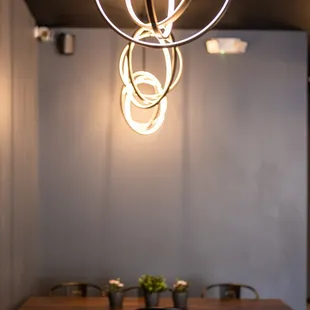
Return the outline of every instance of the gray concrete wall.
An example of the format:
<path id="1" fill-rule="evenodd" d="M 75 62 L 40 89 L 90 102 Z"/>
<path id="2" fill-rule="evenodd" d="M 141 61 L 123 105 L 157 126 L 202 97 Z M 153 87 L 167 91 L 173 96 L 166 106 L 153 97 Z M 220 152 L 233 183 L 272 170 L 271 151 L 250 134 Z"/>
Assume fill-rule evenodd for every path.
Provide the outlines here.
<path id="1" fill-rule="evenodd" d="M 205 50 L 206 37 L 182 48 L 185 63 L 184 74 L 179 86 L 169 97 L 168 114 L 163 128 L 156 134 L 146 137 L 138 135 L 128 128 L 121 114 L 119 101 L 121 84 L 118 74 L 118 59 L 125 42 L 109 30 L 73 30 L 77 37 L 77 48 L 75 57 L 58 56 L 52 45 L 40 45 L 40 169 L 42 213 L 42 288 L 66 280 L 87 280 L 103 284 L 110 277 L 120 277 L 128 284 L 134 284 L 143 272 L 165 274 L 170 284 L 176 276 L 187 279 L 192 283 L 191 294 L 197 295 L 202 285 L 227 281 L 246 283 L 255 287 L 263 298 L 281 298 L 297 310 L 305 310 L 306 292 L 307 168 L 307 38 L 303 32 L 269 32 L 249 31 L 213 32 L 208 36 L 237 36 L 249 42 L 249 51 L 244 55 L 209 56 Z M 147 67 L 160 75 L 162 71 L 162 56 L 153 51 L 147 51 Z"/>
<path id="2" fill-rule="evenodd" d="M 17 0 L 12 1 L 0 0 L 0 91 L 1 95 L 0 104 L 0 306 L 0 310 L 16 309 L 28 296 L 37 292 L 39 259 L 38 252 L 38 178 L 37 166 L 38 162 L 37 149 L 38 136 L 37 83 L 37 44 L 33 37 L 34 20 L 29 13 L 24 2 Z"/>

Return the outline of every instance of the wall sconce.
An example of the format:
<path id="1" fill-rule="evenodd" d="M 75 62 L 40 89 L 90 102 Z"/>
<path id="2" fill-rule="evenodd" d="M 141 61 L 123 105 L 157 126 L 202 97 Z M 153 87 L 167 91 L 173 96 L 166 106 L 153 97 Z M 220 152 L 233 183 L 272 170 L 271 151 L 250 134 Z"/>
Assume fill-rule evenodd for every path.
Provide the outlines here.
<path id="1" fill-rule="evenodd" d="M 248 43 L 241 40 L 242 39 L 234 38 L 217 38 L 215 39 L 211 39 L 206 42 L 206 45 L 208 53 L 213 54 L 241 54 L 245 53 L 247 49 Z"/>

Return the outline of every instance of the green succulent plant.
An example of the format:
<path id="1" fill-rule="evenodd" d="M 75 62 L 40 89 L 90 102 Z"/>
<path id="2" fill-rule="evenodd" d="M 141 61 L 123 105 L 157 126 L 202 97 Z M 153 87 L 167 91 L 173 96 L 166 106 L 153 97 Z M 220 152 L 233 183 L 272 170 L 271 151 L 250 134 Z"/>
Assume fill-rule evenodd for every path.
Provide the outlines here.
<path id="1" fill-rule="evenodd" d="M 142 275 L 139 279 L 139 284 L 143 291 L 147 292 L 148 293 L 155 293 L 165 291 L 167 288 L 166 279 L 162 276 L 154 276 L 146 274 L 144 275 Z"/>

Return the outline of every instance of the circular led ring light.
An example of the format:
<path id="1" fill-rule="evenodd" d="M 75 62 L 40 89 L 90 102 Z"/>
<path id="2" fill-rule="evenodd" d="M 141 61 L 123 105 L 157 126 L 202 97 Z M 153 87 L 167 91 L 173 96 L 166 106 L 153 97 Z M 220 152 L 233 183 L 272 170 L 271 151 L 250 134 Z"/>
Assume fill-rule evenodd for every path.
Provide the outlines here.
<path id="1" fill-rule="evenodd" d="M 123 81 L 125 87 L 129 88 L 133 94 L 132 102 L 136 107 L 144 109 L 151 108 L 155 105 L 154 103 L 158 102 L 158 99 L 162 98 L 161 93 L 149 94 L 140 93 L 143 97 L 142 100 L 134 89 L 139 89 L 136 82 L 137 79 L 140 81 L 139 84 L 144 84 L 140 80 L 142 78 L 146 78 L 151 73 L 144 71 L 139 71 L 132 74 L 132 76 L 129 76 L 127 51 L 128 53 L 129 46 L 126 46 L 121 56 L 119 68 L 121 77 Z M 138 100 L 139 98 L 142 102 L 142 103 Z M 134 97 L 138 97 L 137 99 Z"/>
<path id="2" fill-rule="evenodd" d="M 167 18 L 157 24 L 159 28 L 163 28 L 168 26 L 173 24 L 186 10 L 192 0 L 182 0 L 174 11 L 170 13 L 169 15 L 170 11 L 169 9 L 171 4 L 169 1 L 168 8 L 168 14 Z M 137 16 L 132 6 L 132 0 L 125 0 L 126 5 L 129 13 L 134 22 L 140 27 L 145 28 L 143 29 L 153 30 L 151 23 L 146 24 L 141 21 Z M 102 8 L 102 7 L 99 2 L 100 7 Z"/>
<path id="3" fill-rule="evenodd" d="M 204 35 L 207 31 L 211 30 L 220 20 L 227 10 L 229 5 L 232 0 L 224 0 L 224 4 L 216 15 L 207 26 L 193 35 L 187 38 L 177 41 L 169 43 L 162 44 L 158 43 L 147 42 L 139 40 L 137 40 L 132 37 L 128 35 L 117 27 L 109 18 L 105 12 L 99 0 L 95 0 L 99 10 L 104 18 L 111 28 L 121 36 L 129 41 L 147 47 L 158 48 L 162 48 L 164 47 L 169 48 L 181 46 L 191 42 L 199 38 Z M 175 10 L 174 18 L 178 19 L 181 11 L 182 5 L 182 3 L 184 7 L 186 2 L 190 2 L 190 0 L 183 0 Z M 174 20 L 171 15 L 170 18 L 170 24 Z M 169 19 L 168 17 L 166 23 L 169 23 Z M 178 14 L 175 12 L 179 9 Z M 163 23 L 164 26 L 164 20 Z"/>
<path id="4" fill-rule="evenodd" d="M 129 44 L 128 44 L 123 51 L 120 60 L 120 64 L 119 69 L 122 80 L 125 85 L 130 84 L 130 79 L 128 78 L 126 79 L 125 77 L 129 75 L 128 72 L 128 62 L 127 64 L 128 59 L 127 54 L 128 54 Z M 183 70 L 183 57 L 181 52 L 179 48 L 176 48 L 177 55 L 178 57 L 178 61 L 179 67 L 178 74 L 176 78 L 172 84 L 169 89 L 169 91 L 171 91 L 175 88 L 179 81 L 181 77 Z M 124 73 L 123 67 L 124 68 L 126 73 Z"/>
<path id="5" fill-rule="evenodd" d="M 137 99 L 133 99 L 133 104 L 140 108 L 152 108 L 162 100 L 165 96 L 164 89 L 159 93 L 155 94 L 145 94 L 141 92 L 143 98 L 141 99 L 138 95 L 133 86 L 134 84 L 137 89 L 140 89 L 136 84 L 135 80 L 139 77 L 149 73 L 150 72 L 140 71 L 133 73 L 131 77 L 129 78 L 128 68 L 127 64 L 128 60 L 126 56 L 128 45 L 124 50 L 121 57 L 120 64 L 120 72 L 121 78 L 126 87 L 132 88 L 134 93 L 143 101 L 142 105 Z M 181 77 L 183 68 L 183 64 L 182 55 L 180 51 L 178 51 L 178 57 L 180 62 L 178 75 L 168 89 L 166 94 L 174 89 L 179 81 Z M 130 81 L 134 81 L 131 83 Z"/>
<path id="6" fill-rule="evenodd" d="M 132 99 L 134 95 L 133 92 L 133 88 L 129 88 L 124 86 L 122 90 L 122 109 L 125 120 L 132 129 L 140 134 L 144 135 L 148 135 L 153 133 L 157 131 L 162 125 L 165 119 L 165 115 L 167 110 L 167 99 L 166 97 L 160 102 L 156 108 L 156 110 L 149 121 L 147 123 L 143 123 L 133 120 L 131 113 L 131 109 Z M 137 84 L 147 84 L 154 87 L 155 91 L 160 92 L 162 89 L 161 85 L 158 79 L 153 75 L 151 73 L 145 72 L 145 75 L 137 78 Z"/>
<path id="7" fill-rule="evenodd" d="M 161 94 L 159 94 L 158 99 L 154 102 L 153 100 L 148 102 L 152 105 L 148 107 L 152 107 L 159 103 L 167 94 L 174 80 L 176 74 L 177 60 L 176 55 L 176 50 L 174 47 L 171 52 L 171 58 L 168 48 L 161 49 L 164 54 L 166 66 L 166 78 L 164 88 Z M 133 77 L 132 55 L 135 44 L 130 42 L 127 56 L 128 60 L 129 77 L 132 85 L 136 93 L 140 99 L 144 101 L 148 101 L 144 97 L 141 91 L 140 91 L 132 77 Z M 151 32 L 147 32 L 142 29 L 142 35 L 144 31 L 147 37 L 154 36 Z M 140 30 L 136 33 L 140 34 Z"/>
<path id="8" fill-rule="evenodd" d="M 127 56 L 128 61 L 129 77 L 132 85 L 136 93 L 140 99 L 147 102 L 151 104 L 148 108 L 152 107 L 159 103 L 164 96 L 169 92 L 169 88 L 173 82 L 176 71 L 176 64 L 177 60 L 175 56 L 175 49 L 172 49 L 172 59 L 167 48 L 162 49 L 165 58 L 166 70 L 166 76 L 165 85 L 163 90 L 161 94 L 159 94 L 158 99 L 154 102 L 155 101 L 150 101 L 145 98 L 133 79 L 133 74 L 132 55 L 135 43 L 130 42 L 128 51 Z M 137 37 L 140 39 L 148 37 L 154 37 L 153 33 L 142 28 L 137 31 L 133 37 Z M 172 40 L 172 37 L 168 38 Z M 163 40 L 159 40 L 163 42 Z"/>
<path id="9" fill-rule="evenodd" d="M 139 108 L 144 109 L 149 109 L 155 106 L 157 106 L 152 103 L 150 105 L 149 101 L 145 102 L 147 100 L 158 101 L 158 99 L 162 99 L 156 104 L 158 105 L 163 98 L 160 94 L 155 92 L 154 94 L 143 94 L 143 97 L 144 96 L 146 100 L 143 100 L 141 100 L 137 94 L 132 86 L 132 83 L 128 86 L 124 85 L 124 87 L 127 87 L 132 95 L 131 102 L 132 100 L 132 104 Z M 147 80 L 151 79 L 147 76 L 152 73 L 143 71 L 139 71 L 134 73 L 133 78 L 135 80 L 135 84 L 146 84 L 150 85 L 147 83 L 143 83 L 143 80 Z M 140 100 L 141 101 L 143 102 L 141 104 Z"/>
<path id="10" fill-rule="evenodd" d="M 153 30 L 157 37 L 160 37 L 164 39 L 167 39 L 171 33 L 173 24 L 173 22 L 169 23 L 167 26 L 163 26 L 161 27 L 165 30 L 163 31 L 162 32 L 160 25 L 159 27 L 158 19 L 155 8 L 153 0 L 145 0 L 145 5 L 148 18 L 152 26 L 152 30 Z M 168 17 L 170 16 L 169 15 L 173 14 L 175 2 L 174 0 L 168 0 Z"/>
<path id="11" fill-rule="evenodd" d="M 132 87 L 134 88 L 135 92 L 139 98 L 143 101 L 148 103 L 149 105 L 143 107 L 146 108 L 151 108 L 158 104 L 167 94 L 175 88 L 181 78 L 183 65 L 182 55 L 179 49 L 177 51 L 177 55 L 172 62 L 172 70 L 171 67 L 171 63 L 167 62 L 170 60 L 170 55 L 168 59 L 165 54 L 167 72 L 166 81 L 161 93 L 156 94 L 158 95 L 151 96 L 149 100 L 146 96 L 140 90 L 138 86 L 137 86 L 133 77 L 134 75 L 132 68 L 132 64 L 131 57 L 133 56 L 127 56 L 130 57 L 128 62 L 129 72 L 129 76 L 131 83 Z M 176 78 L 177 58 L 179 63 L 179 71 Z M 130 47 L 128 52 L 130 53 Z M 169 70 L 169 75 L 168 73 Z"/>
<path id="12" fill-rule="evenodd" d="M 134 89 L 134 93 L 144 102 L 142 104 L 135 100 L 132 101 L 137 107 L 144 108 L 151 108 L 158 104 L 168 93 L 170 91 L 172 91 L 179 81 L 181 77 L 183 69 L 183 62 L 182 55 L 179 48 L 173 48 L 173 52 L 172 55 L 173 59 L 171 60 L 170 54 L 168 49 L 164 47 L 163 52 L 165 57 L 166 69 L 166 79 L 164 87 L 161 92 L 153 95 L 143 93 L 136 84 L 135 80 L 139 75 L 143 75 L 145 71 L 141 71 L 133 73 L 132 64 L 132 54 L 135 43 L 129 43 L 124 49 L 120 59 L 119 71 L 124 84 L 128 87 L 132 87 Z M 154 36 L 154 34 L 144 29 L 140 29 L 135 33 L 134 37 L 145 38 L 145 37 Z M 179 64 L 179 70 L 177 76 L 176 73 L 177 61 Z M 175 50 L 177 53 L 177 57 L 175 57 Z M 170 38 L 173 40 L 173 37 Z"/>
<path id="13" fill-rule="evenodd" d="M 134 77 L 135 81 L 138 85 L 141 84 L 146 84 L 150 85 L 154 87 L 154 94 L 144 94 L 144 96 L 148 98 L 156 99 L 160 96 L 159 95 L 158 93 L 155 92 L 161 91 L 159 90 L 162 89 L 161 83 L 159 88 L 157 85 L 159 83 L 152 82 L 151 84 L 147 83 L 144 83 L 144 79 L 150 81 L 154 80 L 154 76 L 152 73 L 143 71 L 139 71 L 134 73 Z M 131 97 L 132 102 L 136 107 L 145 109 L 145 103 L 141 104 L 136 100 L 136 96 L 138 99 L 138 97 L 130 83 L 129 87 L 125 85 L 123 86 L 128 88 L 130 91 L 127 92 L 133 95 Z"/>

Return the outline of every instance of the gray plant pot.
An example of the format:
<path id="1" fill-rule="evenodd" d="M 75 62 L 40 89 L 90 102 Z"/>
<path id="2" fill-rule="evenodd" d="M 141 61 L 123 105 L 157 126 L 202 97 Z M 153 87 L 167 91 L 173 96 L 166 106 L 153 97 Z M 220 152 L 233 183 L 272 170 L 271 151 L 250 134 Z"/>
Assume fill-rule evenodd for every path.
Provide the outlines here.
<path id="1" fill-rule="evenodd" d="M 121 309 L 123 307 L 124 293 L 122 292 L 109 292 L 108 294 L 109 304 L 111 309 Z"/>
<path id="2" fill-rule="evenodd" d="M 174 308 L 182 309 L 186 309 L 187 308 L 188 294 L 187 292 L 173 292 L 173 300 Z"/>
<path id="3" fill-rule="evenodd" d="M 151 308 L 158 307 L 159 305 L 159 293 L 152 293 L 144 292 L 145 306 L 147 308 Z"/>

